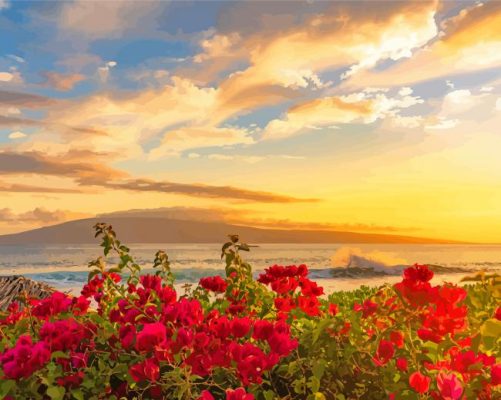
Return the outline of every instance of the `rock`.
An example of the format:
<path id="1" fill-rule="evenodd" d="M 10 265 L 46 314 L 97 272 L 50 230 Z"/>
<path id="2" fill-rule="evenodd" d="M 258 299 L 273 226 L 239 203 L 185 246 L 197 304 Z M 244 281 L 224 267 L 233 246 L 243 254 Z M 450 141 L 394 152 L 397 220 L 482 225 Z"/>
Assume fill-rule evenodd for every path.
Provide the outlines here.
<path id="1" fill-rule="evenodd" d="M 26 295 L 31 298 L 35 298 L 42 299 L 48 297 L 56 290 L 49 286 L 49 285 L 26 278 L 22 276 L 15 275 L 13 276 L 0 276 L 0 310 L 5 310 L 11 303 Z"/>

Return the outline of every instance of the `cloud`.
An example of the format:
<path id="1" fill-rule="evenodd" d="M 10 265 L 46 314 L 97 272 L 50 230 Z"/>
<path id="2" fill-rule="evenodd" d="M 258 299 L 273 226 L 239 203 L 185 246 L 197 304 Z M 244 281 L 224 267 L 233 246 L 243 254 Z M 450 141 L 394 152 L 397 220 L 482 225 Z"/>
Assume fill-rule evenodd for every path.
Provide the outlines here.
<path id="1" fill-rule="evenodd" d="M 102 82 L 106 82 L 108 79 L 110 72 L 110 70 L 116 66 L 118 62 L 112 61 L 108 61 L 102 66 L 98 68 L 98 74 Z"/>
<path id="2" fill-rule="evenodd" d="M 17 55 L 12 54 L 8 54 L 7 57 L 15 61 L 20 64 L 25 63 L 25 59 Z"/>
<path id="3" fill-rule="evenodd" d="M 12 106 L 22 108 L 31 108 L 46 107 L 52 105 L 56 102 L 55 100 L 47 97 L 33 94 L 16 92 L 0 90 L 0 105 Z"/>
<path id="4" fill-rule="evenodd" d="M 335 3 L 329 5 L 321 12 L 302 15 L 300 19 L 290 10 L 282 10 L 285 15 L 269 15 L 263 11 L 264 6 L 243 5 L 230 7 L 225 18 L 221 18 L 228 26 L 216 30 L 212 39 L 204 40 L 205 45 L 223 43 L 225 51 L 219 51 L 212 55 L 206 51 L 200 64 L 208 63 L 210 74 L 214 75 L 213 64 L 221 60 L 220 71 L 225 71 L 231 63 L 227 59 L 232 56 L 242 65 L 242 52 L 232 48 L 246 49 L 244 68 L 240 65 L 238 69 L 222 80 L 219 86 L 219 96 L 221 107 L 216 117 L 218 121 L 249 110 L 274 104 L 296 97 L 299 89 L 318 89 L 332 84 L 322 81 L 321 73 L 349 66 L 349 76 L 387 59 L 396 60 L 410 55 L 413 50 L 425 44 L 439 33 L 434 20 L 436 2 L 393 2 L 383 9 L 369 4 L 370 11 L 360 12 L 360 5 L 356 3 Z M 266 18 L 269 24 L 266 29 L 258 30 Z M 255 30 L 249 28 L 251 19 L 257 22 Z M 194 79 L 203 80 L 202 72 L 194 75 Z M 282 23 L 281 17 L 288 17 L 287 22 Z M 235 46 L 230 38 L 238 38 Z M 252 16 L 252 6 L 258 10 Z M 270 28 L 274 22 L 276 29 Z M 299 10 L 301 5 L 294 3 Z"/>
<path id="5" fill-rule="evenodd" d="M 372 115 L 372 106 L 371 102 L 366 100 L 355 103 L 346 101 L 338 97 L 329 97 L 327 98 L 317 99 L 295 106 L 288 110 L 284 118 L 270 121 L 264 129 L 262 139 L 266 140 L 271 139 L 281 139 L 301 133 L 304 130 L 312 127 L 325 127 L 339 123 L 347 123 L 352 122 L 366 118 Z"/>
<path id="6" fill-rule="evenodd" d="M 27 137 L 27 134 L 24 133 L 20 131 L 14 131 L 16 132 L 11 132 L 8 136 L 9 139 L 14 139 L 12 140 L 21 139 Z"/>
<path id="7" fill-rule="evenodd" d="M 437 122 L 433 124 L 427 125 L 425 127 L 426 130 L 446 130 L 454 128 L 458 125 L 459 121 L 458 119 L 452 119 L 438 118 Z"/>
<path id="8" fill-rule="evenodd" d="M 60 10 L 57 22 L 60 29 L 64 32 L 77 36 L 88 38 L 94 40 L 102 38 L 107 39 L 119 38 L 131 33 L 139 31 L 143 32 L 148 30 L 153 31 L 157 28 L 157 17 L 167 3 L 162 1 L 133 2 L 131 1 L 108 1 L 100 3 L 98 8 L 94 2 L 90 2 L 86 0 L 76 0 L 71 2 L 64 2 Z"/>
<path id="9" fill-rule="evenodd" d="M 481 90 L 475 91 L 467 89 L 458 89 L 450 92 L 445 95 L 442 100 L 437 113 L 427 118 L 425 130 L 449 130 L 457 127 L 467 121 L 476 121 L 480 124 L 480 119 L 490 119 L 490 115 L 492 108 L 488 110 L 491 106 L 487 106 L 495 103 L 495 94 Z"/>
<path id="10" fill-rule="evenodd" d="M 496 102 L 495 106 L 496 110 L 501 111 L 501 98 L 498 98 L 496 101 Z"/>
<path id="11" fill-rule="evenodd" d="M 101 160 L 106 158 L 106 154 L 96 154 L 86 151 L 80 152 L 76 151 L 70 152 L 63 156 L 53 157 L 34 152 L 17 153 L 4 151 L 0 153 L 0 174 L 7 175 L 44 175 L 66 177 L 74 179 L 79 186 L 88 187 L 96 186 L 116 190 L 124 190 L 138 192 L 147 192 L 170 193 L 189 196 L 211 198 L 219 198 L 270 203 L 314 202 L 318 200 L 309 198 L 300 198 L 263 191 L 251 190 L 229 186 L 218 186 L 195 183 L 180 183 L 165 181 L 159 181 L 143 178 L 135 178 L 124 172 L 105 165 Z M 5 187 L 4 191 L 8 191 L 9 187 Z"/>
<path id="12" fill-rule="evenodd" d="M 4 126 L 9 127 L 13 126 L 17 127 L 24 126 L 32 126 L 36 125 L 43 124 L 43 122 L 36 120 L 6 116 L 0 115 L 0 126 Z"/>
<path id="13" fill-rule="evenodd" d="M 395 115 L 391 120 L 392 125 L 399 128 L 407 128 L 412 129 L 417 128 L 421 126 L 424 120 L 425 119 L 421 116 L 405 116 Z"/>
<path id="14" fill-rule="evenodd" d="M 203 128 L 207 127 L 217 137 L 212 141 L 216 142 L 227 139 L 231 128 L 214 128 L 205 122 L 216 108 L 216 90 L 212 88 L 200 88 L 188 80 L 172 76 L 168 84 L 134 93 L 107 93 L 103 92 L 84 98 L 66 102 L 49 111 L 47 119 L 52 123 L 81 127 L 94 127 L 105 132 L 107 136 L 97 137 L 90 140 L 86 134 L 65 138 L 72 147 L 119 154 L 128 159 L 145 155 L 141 144 L 154 140 L 163 143 L 158 150 L 152 152 L 160 157 L 190 148 L 190 142 L 197 145 L 202 144 Z M 238 136 L 237 128 L 232 131 Z M 33 140 L 37 140 L 36 135 Z M 184 136 L 186 140 L 183 144 Z"/>
<path id="15" fill-rule="evenodd" d="M 358 122 L 363 123 L 371 123 L 389 116 L 397 119 L 397 123 L 415 124 L 418 119 L 403 119 L 397 114 L 402 110 L 423 102 L 421 98 L 412 95 L 412 89 L 406 87 L 401 89 L 396 96 L 392 96 L 377 90 L 372 90 L 352 93 L 348 95 L 315 99 L 295 106 L 289 109 L 284 117 L 270 121 L 264 129 L 262 139 L 281 139 L 315 129 L 331 128 L 333 125 Z"/>
<path id="16" fill-rule="evenodd" d="M 7 72 L 0 72 L 0 82 L 9 82 L 13 80 L 14 78 L 14 74 Z"/>
<path id="17" fill-rule="evenodd" d="M 198 148 L 215 147 L 224 147 L 239 144 L 250 144 L 254 143 L 254 139 L 250 136 L 250 132 L 246 129 L 237 127 L 224 127 L 220 128 L 198 126 L 194 127 L 186 127 L 171 131 L 166 134 L 161 144 L 150 152 L 151 159 L 157 159 L 165 156 L 176 155 L 186 150 Z"/>
<path id="18" fill-rule="evenodd" d="M 207 155 L 209 156 L 206 157 L 211 160 L 226 161 L 241 161 L 246 163 L 253 164 L 257 163 L 266 159 L 266 157 L 262 156 L 256 156 L 248 155 L 250 156 L 243 155 L 239 155 L 231 154 L 233 155 L 226 154 L 222 154 L 215 153 Z"/>
<path id="19" fill-rule="evenodd" d="M 72 89 L 77 83 L 85 79 L 85 76 L 81 74 L 65 74 L 51 71 L 47 71 L 42 74 L 46 80 L 47 85 L 56 89 L 60 91 L 68 91 Z"/>
<path id="20" fill-rule="evenodd" d="M 35 152 L 19 153 L 4 151 L 0 153 L 0 174 L 28 174 L 43 175 L 62 176 L 74 178 L 80 183 L 89 185 L 95 182 L 102 182 L 104 177 L 110 180 L 123 178 L 128 175 L 124 172 L 113 169 L 101 163 L 96 157 L 91 161 L 70 160 L 76 153 L 69 153 L 64 157 L 51 157 Z"/>
<path id="21" fill-rule="evenodd" d="M 198 197 L 228 199 L 267 203 L 292 203 L 315 202 L 319 201 L 318 199 L 308 198 L 300 198 L 272 193 L 270 192 L 250 190 L 229 186 L 218 186 L 193 183 L 178 183 L 162 181 L 156 181 L 148 179 L 133 179 L 123 183 L 117 182 L 110 182 L 102 185 L 112 189 L 119 189 L 124 190 L 148 192 L 148 191 L 164 193 L 170 193 Z"/>
<path id="22" fill-rule="evenodd" d="M 79 193 L 82 191 L 75 189 L 58 188 L 54 188 L 43 186 L 39 186 L 19 184 L 15 184 L 7 183 L 0 181 L 0 192 L 9 193 Z"/>
<path id="23" fill-rule="evenodd" d="M 48 225 L 67 221 L 71 220 L 80 219 L 92 216 L 91 214 L 82 213 L 63 210 L 58 210 L 50 211 L 40 207 L 38 207 L 32 210 L 20 213 L 14 213 L 11 209 L 7 208 L 0 209 L 0 220 L 14 224 Z"/>
<path id="24" fill-rule="evenodd" d="M 208 154 L 203 156 L 198 153 L 190 153 L 186 156 L 191 159 L 199 159 L 204 157 L 210 160 L 223 161 L 242 162 L 250 164 L 254 164 L 266 160 L 275 159 L 298 160 L 303 160 L 307 157 L 301 156 L 283 154 L 261 155 L 253 155 L 231 154 L 226 154 L 216 153 Z"/>
<path id="25" fill-rule="evenodd" d="M 349 86 L 363 87 L 368 84 L 390 86 L 414 83 L 429 80 L 439 77 L 484 70 L 501 66 L 501 32 L 498 27 L 501 26 L 501 1 L 491 1 L 462 11 L 456 18 L 450 19 L 446 25 L 445 30 L 436 41 L 416 52 L 413 56 L 379 72 L 373 71 L 368 71 L 360 73 L 349 82 Z"/>

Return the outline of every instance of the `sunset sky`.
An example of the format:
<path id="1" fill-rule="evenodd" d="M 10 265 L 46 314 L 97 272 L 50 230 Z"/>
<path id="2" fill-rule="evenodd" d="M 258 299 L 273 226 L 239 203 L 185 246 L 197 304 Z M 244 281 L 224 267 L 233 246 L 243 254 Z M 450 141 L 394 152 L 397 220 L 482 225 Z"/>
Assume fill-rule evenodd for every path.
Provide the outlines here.
<path id="1" fill-rule="evenodd" d="M 166 207 L 229 221 L 277 228 L 308 227 L 501 243 L 501 1 L 383 1 L 233 1 L 76 1 L 42 2 L 0 0 L 0 235 L 83 217 L 122 210 Z"/>

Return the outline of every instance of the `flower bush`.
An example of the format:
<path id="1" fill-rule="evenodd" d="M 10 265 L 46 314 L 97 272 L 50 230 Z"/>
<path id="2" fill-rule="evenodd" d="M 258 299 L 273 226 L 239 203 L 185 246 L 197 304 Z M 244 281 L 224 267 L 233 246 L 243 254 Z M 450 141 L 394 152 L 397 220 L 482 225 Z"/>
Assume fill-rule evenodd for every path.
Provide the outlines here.
<path id="1" fill-rule="evenodd" d="M 365 287 L 351 292 L 336 292 L 326 297 L 322 288 L 308 278 L 307 266 L 270 266 L 255 281 L 250 266 L 241 258 L 240 251 L 250 249 L 235 236 L 222 248 L 226 263 L 226 277 L 207 277 L 181 295 L 174 289 L 174 279 L 166 253 L 158 252 L 153 263 L 154 273 L 144 274 L 109 225 L 97 224 L 96 235 L 102 238 L 104 256 L 90 263 L 89 279 L 79 296 L 74 297 L 58 292 L 45 300 L 22 299 L 0 314 L 0 399 L 225 399 L 229 400 L 314 399 L 495 399 L 501 396 L 500 338 L 501 334 L 500 277 L 479 275 L 475 283 L 461 288 L 452 284 L 432 285 L 433 272 L 427 266 L 415 265 L 406 269 L 401 282 L 375 289 Z M 112 251 L 118 255 L 119 265 L 108 268 L 105 257 Z"/>

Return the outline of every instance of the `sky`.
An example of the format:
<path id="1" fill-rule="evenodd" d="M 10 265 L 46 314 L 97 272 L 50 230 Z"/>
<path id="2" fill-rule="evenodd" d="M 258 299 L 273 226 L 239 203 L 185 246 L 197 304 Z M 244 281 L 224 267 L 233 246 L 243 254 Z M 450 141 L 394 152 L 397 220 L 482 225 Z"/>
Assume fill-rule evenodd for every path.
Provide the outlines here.
<path id="1" fill-rule="evenodd" d="M 74 219 L 130 209 L 163 209 L 206 218 L 277 228 L 314 228 L 405 235 L 479 242 L 501 242 L 501 1 L 181 1 L 31 1 L 0 0 L 0 235 Z"/>

